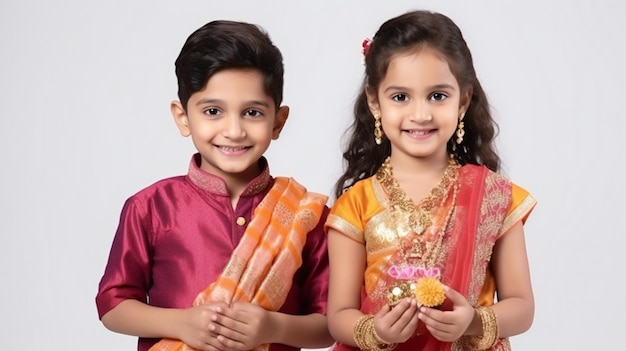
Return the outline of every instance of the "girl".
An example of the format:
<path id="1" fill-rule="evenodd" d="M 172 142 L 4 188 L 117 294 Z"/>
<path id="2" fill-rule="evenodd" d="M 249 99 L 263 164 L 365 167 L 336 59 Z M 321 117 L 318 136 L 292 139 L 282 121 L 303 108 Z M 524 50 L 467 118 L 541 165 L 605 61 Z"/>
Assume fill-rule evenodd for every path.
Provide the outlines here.
<path id="1" fill-rule="evenodd" d="M 345 350 L 355 347 L 366 350 L 510 350 L 508 337 L 527 331 L 533 320 L 534 304 L 525 245 L 523 224 L 536 203 L 529 193 L 498 174 L 500 161 L 493 144 L 497 127 L 490 114 L 488 102 L 475 73 L 471 54 L 458 27 L 443 14 L 415 10 L 382 24 L 372 41 L 364 41 L 366 73 L 361 93 L 356 102 L 348 147 L 343 155 L 348 167 L 335 186 L 336 201 L 327 220 L 330 272 L 328 315 L 330 332 L 337 341 L 335 348 Z"/>

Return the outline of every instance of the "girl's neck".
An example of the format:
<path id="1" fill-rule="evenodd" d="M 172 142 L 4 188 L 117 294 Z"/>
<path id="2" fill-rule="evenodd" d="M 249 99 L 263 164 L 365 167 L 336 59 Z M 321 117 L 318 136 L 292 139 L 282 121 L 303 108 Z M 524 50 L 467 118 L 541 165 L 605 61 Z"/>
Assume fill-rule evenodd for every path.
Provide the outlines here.
<path id="1" fill-rule="evenodd" d="M 392 154 L 390 158 L 390 163 L 395 177 L 402 177 L 402 175 L 408 175 L 419 178 L 424 177 L 428 178 L 433 177 L 438 177 L 442 176 L 449 162 L 448 155 L 428 157 L 426 158 L 413 157 L 400 153 L 396 155 Z"/>
<path id="2" fill-rule="evenodd" d="M 397 182 L 399 186 L 412 201 L 416 204 L 429 195 L 433 189 L 438 185 L 443 177 L 448 166 L 448 161 L 447 157 L 441 157 L 419 158 L 409 156 L 399 153 L 399 157 L 392 155 L 390 159 L 391 172 L 393 177 Z"/>

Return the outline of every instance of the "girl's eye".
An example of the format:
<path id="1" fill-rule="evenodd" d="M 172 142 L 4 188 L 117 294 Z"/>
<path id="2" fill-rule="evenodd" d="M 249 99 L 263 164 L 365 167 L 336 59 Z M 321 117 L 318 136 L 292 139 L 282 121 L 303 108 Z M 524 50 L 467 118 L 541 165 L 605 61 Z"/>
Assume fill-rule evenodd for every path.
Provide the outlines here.
<path id="1" fill-rule="evenodd" d="M 208 115 L 215 115 L 219 114 L 220 111 L 216 108 L 209 108 L 205 110 L 204 113 Z"/>
<path id="2" fill-rule="evenodd" d="M 260 111 L 252 109 L 248 109 L 250 110 L 245 111 L 244 115 L 252 117 L 259 117 L 263 115 Z"/>
<path id="3" fill-rule="evenodd" d="M 446 99 L 447 97 L 448 96 L 442 93 L 433 93 L 431 96 L 431 100 L 437 101 L 441 101 Z"/>
<path id="4" fill-rule="evenodd" d="M 399 102 L 403 102 L 408 100 L 408 96 L 405 94 L 396 94 L 392 96 L 392 98 L 393 100 Z"/>

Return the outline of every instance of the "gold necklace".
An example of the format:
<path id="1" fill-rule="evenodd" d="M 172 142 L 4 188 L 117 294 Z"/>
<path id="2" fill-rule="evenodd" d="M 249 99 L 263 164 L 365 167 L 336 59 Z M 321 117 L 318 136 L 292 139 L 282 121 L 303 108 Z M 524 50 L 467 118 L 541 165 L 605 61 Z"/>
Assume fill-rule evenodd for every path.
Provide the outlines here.
<path id="1" fill-rule="evenodd" d="M 393 175 L 389 156 L 377 172 L 377 178 L 386 190 L 392 207 L 392 211 L 400 211 L 409 214 L 409 227 L 414 230 L 415 234 L 421 235 L 425 229 L 432 225 L 432 211 L 442 205 L 447 198 L 452 185 L 456 185 L 458 174 L 459 165 L 451 158 L 438 185 L 432 189 L 428 197 L 421 200 L 417 207 L 413 202 L 400 187 Z"/>
<path id="2" fill-rule="evenodd" d="M 408 214 L 408 226 L 417 237 L 413 237 L 411 241 L 405 241 L 401 248 L 404 253 L 406 264 L 409 260 L 418 259 L 428 267 L 434 267 L 437 253 L 441 248 L 445 232 L 449 224 L 455 206 L 458 189 L 458 171 L 460 166 L 452 157 L 450 160 L 439 183 L 426 198 L 422 199 L 416 207 L 413 202 L 400 187 L 393 175 L 389 156 L 377 172 L 377 178 L 388 194 L 391 212 Z M 437 237 L 421 238 L 426 230 L 433 225 L 433 212 L 444 207 L 452 189 L 452 200 L 444 219 L 438 229 Z"/>

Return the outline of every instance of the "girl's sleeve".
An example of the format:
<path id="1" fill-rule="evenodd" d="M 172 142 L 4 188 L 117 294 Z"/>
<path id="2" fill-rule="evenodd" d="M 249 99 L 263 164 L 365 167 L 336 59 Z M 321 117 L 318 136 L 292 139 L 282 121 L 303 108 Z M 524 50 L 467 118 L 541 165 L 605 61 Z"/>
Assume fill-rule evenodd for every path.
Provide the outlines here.
<path id="1" fill-rule="evenodd" d="M 523 225 L 538 202 L 524 189 L 516 184 L 512 184 L 512 188 L 510 205 L 501 229 L 501 235 L 505 233 L 517 223 L 521 221 Z"/>
<path id="2" fill-rule="evenodd" d="M 125 203 L 121 213 L 120 220 L 110 251 L 105 271 L 101 279 L 96 297 L 96 304 L 98 312 L 100 318 L 124 300 L 131 299 L 147 302 L 147 292 L 150 282 L 150 264 L 149 255 L 150 249 L 149 230 L 149 217 L 147 213 L 145 204 L 135 197 L 131 197 Z"/>
<path id="3" fill-rule="evenodd" d="M 367 195 L 363 186 L 363 182 L 358 182 L 341 196 L 336 201 L 333 205 L 325 225 L 326 234 L 329 229 L 333 229 L 360 243 L 365 244 L 364 234 L 363 221 L 364 208 L 362 199 L 365 199 Z"/>

